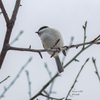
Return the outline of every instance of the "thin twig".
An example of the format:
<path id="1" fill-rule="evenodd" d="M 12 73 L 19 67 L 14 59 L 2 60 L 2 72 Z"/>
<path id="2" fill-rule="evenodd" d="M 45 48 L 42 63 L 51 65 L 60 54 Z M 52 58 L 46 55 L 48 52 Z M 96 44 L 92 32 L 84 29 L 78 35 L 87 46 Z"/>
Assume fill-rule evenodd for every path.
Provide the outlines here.
<path id="1" fill-rule="evenodd" d="M 50 79 L 52 78 L 51 72 L 48 67 L 47 63 L 44 64 L 44 65 L 49 75 Z"/>
<path id="2" fill-rule="evenodd" d="M 41 52 L 38 52 L 41 58 L 43 58 Z"/>
<path id="3" fill-rule="evenodd" d="M 99 36 L 95 38 L 92 42 L 94 42 L 98 40 L 100 40 L 100 34 Z"/>
<path id="4" fill-rule="evenodd" d="M 92 42 L 88 42 L 79 44 L 69 46 L 69 48 L 73 48 L 74 47 L 78 48 L 80 46 L 91 44 L 100 44 L 100 42 L 95 41 L 97 42 L 90 41 Z M 99 37 L 100 37 L 100 36 L 99 35 Z"/>
<path id="5" fill-rule="evenodd" d="M 49 95 L 46 90 L 43 91 L 48 97 Z"/>
<path id="6" fill-rule="evenodd" d="M 52 52 L 54 53 L 49 57 L 52 58 L 55 54 L 57 52 Z"/>
<path id="7" fill-rule="evenodd" d="M 73 84 L 70 89 L 67 95 L 65 100 L 67 100 L 68 97 L 75 84 L 76 83 L 79 76 L 82 70 L 85 65 L 89 60 L 89 57 L 82 66 L 75 79 Z"/>
<path id="8" fill-rule="evenodd" d="M 71 37 L 70 43 L 69 46 L 71 46 L 73 42 L 74 38 L 75 37 Z M 62 63 L 63 66 L 64 62 L 66 56 L 65 56 L 63 56 Z M 69 48 L 66 52 L 66 54 L 67 56 L 67 54 L 69 50 Z"/>
<path id="9" fill-rule="evenodd" d="M 54 46 L 50 48 L 52 49 L 57 45 L 60 40 L 59 38 L 54 45 L 52 45 Z M 53 52 L 53 53 L 50 58 L 52 58 L 55 54 L 57 52 Z"/>
<path id="10" fill-rule="evenodd" d="M 41 95 L 50 99 L 59 100 L 63 100 L 64 98 L 64 97 L 59 99 L 57 98 L 52 97 L 45 95 L 41 93 L 40 95 Z"/>
<path id="11" fill-rule="evenodd" d="M 29 98 L 31 98 L 31 84 L 29 76 L 29 73 L 26 69 L 26 73 L 28 81 L 29 91 Z"/>
<path id="12" fill-rule="evenodd" d="M 9 78 L 11 76 L 6 77 L 4 80 L 3 79 L 0 83 L 0 84 Z"/>
<path id="13" fill-rule="evenodd" d="M 5 38 L 2 50 L 0 56 L 0 70 L 1 68 L 1 67 L 7 52 L 9 48 L 8 46 L 11 34 L 13 28 L 16 18 L 19 6 L 20 6 L 20 1 L 22 0 L 16 0 L 16 2 L 14 10 L 10 21 L 9 20 L 7 16 L 7 14 L 5 10 L 4 12 L 4 7 L 1 0 L 0 0 L 0 4 L 2 5 L 0 5 L 5 18 L 7 26 L 7 29 Z"/>
<path id="14" fill-rule="evenodd" d="M 29 63 L 32 59 L 32 57 L 29 58 L 29 59 L 21 69 L 18 73 L 16 77 L 14 79 L 10 84 L 9 86 L 4 88 L 4 92 L 0 95 L 0 98 L 4 97 L 4 95 L 7 91 L 14 83 L 19 77 L 23 70 Z"/>
<path id="15" fill-rule="evenodd" d="M 52 90 L 54 83 L 54 81 L 52 81 L 49 92 L 48 94 L 45 90 L 44 92 L 48 95 L 46 96 L 50 96 L 51 92 L 52 94 Z M 51 73 L 47 65 L 47 63 L 45 63 L 45 67 L 50 77 L 51 80 L 52 77 Z M 51 98 L 46 99 L 49 100 Z"/>
<path id="16" fill-rule="evenodd" d="M 16 41 L 17 41 L 20 36 L 22 35 L 23 31 L 20 31 L 20 32 L 17 36 L 10 44 L 11 45 Z"/>
<path id="17" fill-rule="evenodd" d="M 53 94 L 52 90 L 54 83 L 55 80 L 53 80 L 53 82 L 51 84 L 50 89 L 48 95 L 49 93 L 49 97 L 52 92 Z"/>
<path id="18" fill-rule="evenodd" d="M 92 61 L 95 67 L 96 72 L 95 70 L 95 72 L 98 77 L 100 83 L 100 76 L 98 72 L 98 70 L 96 64 L 96 58 L 95 60 L 92 56 Z"/>
<path id="19" fill-rule="evenodd" d="M 83 49 L 78 52 L 67 64 L 65 64 L 64 68 L 65 68 L 73 61 L 78 57 L 81 53 L 92 45 L 94 44 L 91 44 L 89 45 Z"/>
<path id="20" fill-rule="evenodd" d="M 30 99 L 30 100 L 34 100 L 37 96 L 41 95 L 42 91 L 44 91 L 51 82 L 58 76 L 59 76 L 58 72 L 52 79 L 49 79 L 51 80 L 47 82 L 43 87 L 35 96 Z"/>
<path id="21" fill-rule="evenodd" d="M 54 46 L 50 48 L 52 49 L 57 45 L 60 40 L 59 38 L 54 45 L 52 45 Z"/>
<path id="22" fill-rule="evenodd" d="M 86 20 L 84 27 L 83 25 L 84 33 L 84 39 L 83 43 L 85 43 L 86 39 L 86 30 L 87 26 L 87 22 Z M 83 45 L 83 49 L 84 47 L 86 45 Z"/>

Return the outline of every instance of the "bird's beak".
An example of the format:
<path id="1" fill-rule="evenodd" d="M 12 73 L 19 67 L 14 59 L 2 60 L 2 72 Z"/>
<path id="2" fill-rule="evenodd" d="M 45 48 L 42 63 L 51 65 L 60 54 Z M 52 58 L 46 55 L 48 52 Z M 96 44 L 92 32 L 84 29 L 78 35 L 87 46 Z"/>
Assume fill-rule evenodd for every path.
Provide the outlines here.
<path id="1" fill-rule="evenodd" d="M 38 34 L 40 32 L 36 31 L 38 32 L 34 32 Z"/>

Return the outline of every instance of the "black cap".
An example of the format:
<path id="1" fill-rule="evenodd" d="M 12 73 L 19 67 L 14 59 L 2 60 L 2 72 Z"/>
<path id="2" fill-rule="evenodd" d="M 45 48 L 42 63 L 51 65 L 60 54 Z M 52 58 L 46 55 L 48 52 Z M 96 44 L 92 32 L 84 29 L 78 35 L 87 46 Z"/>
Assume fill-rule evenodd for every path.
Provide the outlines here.
<path id="1" fill-rule="evenodd" d="M 43 29 L 48 28 L 48 26 L 44 26 L 42 27 L 37 31 L 39 31 Z"/>

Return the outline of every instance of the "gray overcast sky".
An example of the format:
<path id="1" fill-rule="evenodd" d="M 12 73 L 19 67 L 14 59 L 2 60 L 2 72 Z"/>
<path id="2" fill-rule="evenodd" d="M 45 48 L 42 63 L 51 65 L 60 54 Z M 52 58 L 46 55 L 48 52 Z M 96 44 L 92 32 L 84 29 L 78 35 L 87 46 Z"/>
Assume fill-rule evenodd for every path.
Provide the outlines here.
<path id="1" fill-rule="evenodd" d="M 82 26 L 87 20 L 87 36 L 86 41 L 90 41 L 92 40 L 99 35 L 100 35 L 100 0 L 47 0 L 21 0 L 21 5 L 22 5 L 19 9 L 16 21 L 11 37 L 10 42 L 16 37 L 21 30 L 25 31 L 24 32 L 20 37 L 18 41 L 17 41 L 11 46 L 19 47 L 23 47 L 28 48 L 30 44 L 32 48 L 37 49 L 43 49 L 42 44 L 40 39 L 36 33 L 35 35 L 35 31 L 36 31 L 42 26 L 46 25 L 54 28 L 60 31 L 64 39 L 64 43 L 65 45 L 69 45 L 71 37 L 73 36 L 74 40 L 73 44 L 82 43 L 83 41 L 84 32 Z M 15 77 L 21 68 L 26 62 L 29 58 L 31 56 L 33 57 L 32 61 L 27 66 L 13 86 L 5 93 L 5 97 L 1 99 L 4 100 L 28 100 L 29 98 L 28 91 L 28 86 L 27 77 L 25 71 L 26 70 L 30 71 L 29 72 L 31 83 L 32 96 L 34 96 L 50 78 L 44 66 L 45 61 L 47 63 L 49 68 L 52 73 L 52 77 L 57 71 L 55 61 L 53 58 L 51 59 L 49 54 L 45 53 L 42 53 L 43 58 L 42 60 L 38 54 L 38 53 L 21 52 L 15 51 L 9 51 L 7 54 L 1 69 L 0 72 L 0 81 L 4 79 L 5 77 L 10 76 L 10 78 L 1 84 L 0 85 L 0 95 L 4 90 L 4 86 L 8 86 Z M 65 70 L 61 75 L 61 76 L 56 79 L 53 87 L 53 91 L 57 92 L 57 94 L 53 94 L 50 96 L 59 98 L 66 97 L 67 94 L 71 86 L 72 85 L 77 74 L 83 64 L 88 57 L 90 58 L 89 62 L 87 63 L 81 73 L 75 86 L 73 90 L 79 91 L 82 90 L 83 92 L 78 96 L 72 96 L 74 97 L 68 96 L 73 100 L 100 100 L 100 83 L 95 73 L 95 69 L 93 64 L 92 61 L 92 55 L 95 59 L 96 57 L 96 63 L 98 68 L 99 74 L 100 72 L 100 61 L 99 63 L 100 56 L 99 54 L 100 50 L 100 46 L 98 45 L 93 45 L 93 46 L 89 48 L 85 51 L 77 58 L 80 62 L 72 62 Z M 0 16 L 0 49 L 1 51 L 4 39 L 4 38 L 6 31 L 6 26 L 4 18 L 2 14 Z M 4 5 L 10 18 L 13 10 L 14 6 L 16 0 L 3 0 Z M 64 63 L 65 65 L 80 49 L 81 51 L 81 46 L 77 49 L 70 49 Z M 38 98 L 41 100 L 47 99 L 40 96 Z M 64 55 L 60 54 L 60 58 L 62 61 L 63 56 Z M 48 92 L 49 88 L 47 88 Z"/>

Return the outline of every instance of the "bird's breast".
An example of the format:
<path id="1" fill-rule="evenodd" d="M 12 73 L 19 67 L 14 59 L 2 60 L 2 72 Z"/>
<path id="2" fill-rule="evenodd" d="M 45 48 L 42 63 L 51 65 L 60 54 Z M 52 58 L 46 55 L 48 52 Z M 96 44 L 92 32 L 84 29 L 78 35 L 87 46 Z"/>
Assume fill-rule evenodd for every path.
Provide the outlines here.
<path id="1" fill-rule="evenodd" d="M 59 48 L 63 47 L 63 42 L 62 38 L 59 37 L 55 35 L 47 34 L 43 34 L 41 37 L 42 42 L 45 49 L 52 48 L 54 45 L 56 46 L 53 48 L 61 47 Z M 56 45 L 54 44 L 58 41 L 59 38 L 60 40 Z"/>

